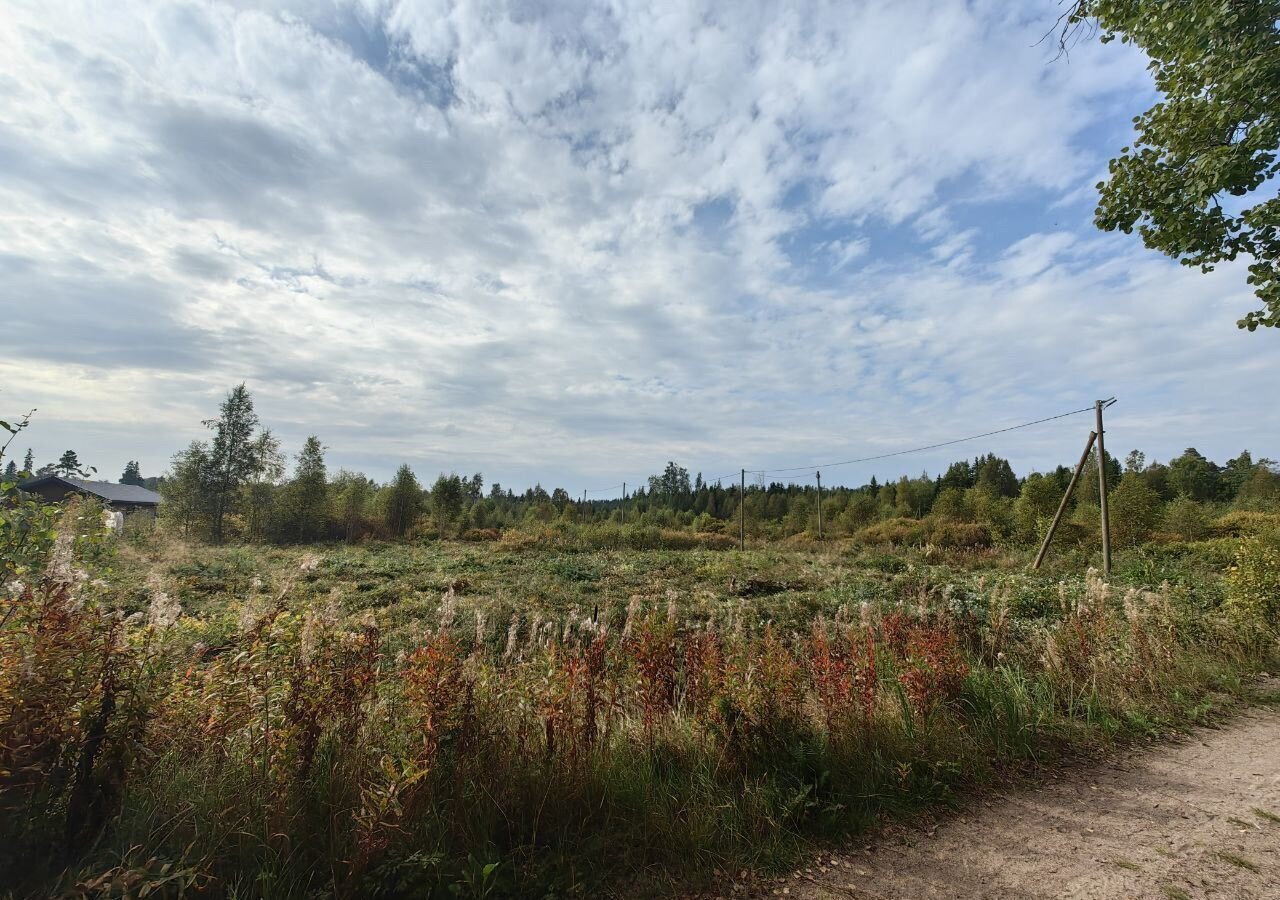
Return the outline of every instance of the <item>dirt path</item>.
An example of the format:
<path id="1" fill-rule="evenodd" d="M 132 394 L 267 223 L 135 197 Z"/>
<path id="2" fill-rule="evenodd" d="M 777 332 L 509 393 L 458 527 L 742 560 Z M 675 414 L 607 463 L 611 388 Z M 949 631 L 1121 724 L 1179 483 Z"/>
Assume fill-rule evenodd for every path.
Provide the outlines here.
<path id="1" fill-rule="evenodd" d="M 767 886 L 726 890 L 725 897 L 787 897 L 809 900 L 913 900 L 923 898 L 1260 898 L 1280 900 L 1280 821 L 1263 814 L 1280 817 L 1280 709 L 1258 708 L 1242 714 L 1220 730 L 1198 730 L 1177 744 L 1149 747 L 1096 767 L 1082 767 L 1047 783 L 992 797 L 928 832 L 910 829 L 884 836 L 876 846 L 823 855 L 808 866 Z"/>

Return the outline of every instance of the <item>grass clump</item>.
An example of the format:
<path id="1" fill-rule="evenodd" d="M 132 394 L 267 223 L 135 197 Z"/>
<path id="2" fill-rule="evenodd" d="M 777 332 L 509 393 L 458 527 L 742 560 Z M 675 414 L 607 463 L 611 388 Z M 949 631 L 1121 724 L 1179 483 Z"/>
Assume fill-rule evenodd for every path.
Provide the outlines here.
<path id="1" fill-rule="evenodd" d="M 1218 851 L 1216 854 L 1219 858 L 1226 862 L 1254 873 L 1260 873 L 1261 869 L 1257 864 L 1237 854 L 1226 851 Z"/>

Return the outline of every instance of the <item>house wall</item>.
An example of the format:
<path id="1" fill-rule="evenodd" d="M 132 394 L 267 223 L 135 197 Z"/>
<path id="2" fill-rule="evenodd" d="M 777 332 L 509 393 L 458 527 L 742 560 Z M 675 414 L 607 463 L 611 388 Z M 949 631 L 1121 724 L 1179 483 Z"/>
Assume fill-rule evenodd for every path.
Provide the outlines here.
<path id="1" fill-rule="evenodd" d="M 59 502 L 80 492 L 63 485 L 55 483 L 47 483 L 28 492 L 49 502 Z M 111 509 L 123 512 L 127 520 L 137 518 L 140 522 L 156 519 L 156 507 L 149 505 L 136 505 L 116 503 L 108 504 Z"/>
<path id="2" fill-rule="evenodd" d="M 28 492 L 34 495 L 38 496 L 49 502 L 57 502 L 63 500 L 68 494 L 75 493 L 64 485 L 53 483 L 46 483 Z"/>

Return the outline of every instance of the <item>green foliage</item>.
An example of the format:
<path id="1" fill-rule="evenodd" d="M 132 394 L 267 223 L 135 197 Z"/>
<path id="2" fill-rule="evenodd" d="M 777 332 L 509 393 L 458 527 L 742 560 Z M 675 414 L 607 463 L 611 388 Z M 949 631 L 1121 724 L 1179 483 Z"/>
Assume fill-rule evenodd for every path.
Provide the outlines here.
<path id="1" fill-rule="evenodd" d="M 1077 502 L 1091 502 L 1098 505 L 1100 496 L 1098 467 L 1097 462 L 1097 452 L 1096 447 L 1089 454 L 1075 492 Z M 1109 491 L 1114 490 L 1118 485 L 1122 477 L 1122 469 L 1120 464 L 1108 451 L 1105 456 L 1106 481 Z"/>
<path id="2" fill-rule="evenodd" d="M 422 512 L 423 506 L 423 493 L 415 475 L 407 464 L 401 464 L 391 485 L 385 490 L 382 502 L 384 524 L 389 534 L 395 537 L 402 537 L 415 525 Z"/>
<path id="3" fill-rule="evenodd" d="M 1024 481 L 1020 494 L 1014 505 L 1013 517 L 1017 534 L 1024 540 L 1034 541 L 1045 532 L 1061 500 L 1062 491 L 1054 478 L 1037 473 L 1031 473 Z"/>
<path id="4" fill-rule="evenodd" d="M 1168 483 L 1174 492 L 1198 501 L 1207 501 L 1216 498 L 1220 488 L 1218 467 L 1193 448 L 1188 448 L 1184 453 L 1169 462 Z"/>
<path id="5" fill-rule="evenodd" d="M 256 465 L 248 483 L 241 489 L 240 498 L 245 519 L 246 536 L 253 540 L 260 540 L 268 533 L 274 513 L 278 481 L 283 477 L 285 469 L 285 459 L 280 450 L 279 442 L 269 429 L 263 429 L 254 441 L 252 450 Z"/>
<path id="6" fill-rule="evenodd" d="M 1280 474 L 1273 468 L 1274 464 L 1260 465 L 1254 467 L 1252 474 L 1240 484 L 1234 498 L 1234 504 L 1239 509 L 1261 511 L 1280 509 Z"/>
<path id="7" fill-rule="evenodd" d="M 1243 537 L 1258 535 L 1275 530 L 1280 532 L 1280 513 L 1273 512 L 1269 513 L 1254 511 L 1233 511 L 1214 520 L 1211 527 L 1213 533 L 1220 536 Z"/>
<path id="8" fill-rule="evenodd" d="M 1226 576 L 1226 597 L 1224 607 L 1238 620 L 1272 632 L 1280 632 L 1280 531 L 1266 531 L 1245 538 L 1240 542 L 1232 565 Z"/>
<path id="9" fill-rule="evenodd" d="M 227 514 L 236 510 L 242 487 L 262 470 L 263 462 L 256 433 L 259 423 L 250 394 L 243 383 L 231 390 L 221 405 L 219 418 L 203 423 L 214 431 L 214 436 L 204 456 L 201 492 L 207 506 L 210 537 L 216 544 L 223 541 Z"/>
<path id="10" fill-rule="evenodd" d="M 361 474 L 351 473 L 344 470 L 338 473 L 332 486 L 332 495 L 334 499 L 334 516 L 340 528 L 344 540 L 351 542 L 372 530 L 370 520 L 371 508 L 376 486 L 371 480 Z"/>
<path id="11" fill-rule="evenodd" d="M 159 508 L 162 520 L 181 529 L 184 536 L 191 535 L 193 527 L 199 527 L 206 521 L 208 506 L 204 493 L 205 475 L 209 467 L 207 445 L 194 440 L 188 447 L 173 457 L 169 475 L 166 479 L 161 492 L 164 501 Z"/>
<path id="12" fill-rule="evenodd" d="M 59 507 L 18 490 L 18 478 L 31 475 L 32 455 L 28 449 L 22 472 L 15 471 L 0 478 L 0 593 L 8 589 L 12 583 L 30 577 L 32 573 L 40 570 L 56 536 L 55 524 L 59 511 Z M 0 420 L 0 431 L 4 440 L 0 445 L 0 462 L 4 461 L 5 453 L 15 438 L 29 426 L 34 410 L 12 421 Z"/>
<path id="13" fill-rule="evenodd" d="M 461 514 L 467 491 L 461 477 L 455 474 L 446 475 L 440 474 L 429 493 L 433 520 L 442 534 L 451 534 L 455 532 L 457 523 Z"/>
<path id="14" fill-rule="evenodd" d="M 1094 18 L 1101 27 L 1103 42 L 1116 39 L 1139 46 L 1148 56 L 1160 100 L 1135 120 L 1137 138 L 1110 163 L 1110 179 L 1099 184 L 1100 198 L 1095 221 L 1100 228 L 1130 233 L 1136 226 L 1146 245 L 1203 271 L 1242 255 L 1250 259 L 1249 279 L 1262 306 L 1239 321 L 1241 328 L 1280 327 L 1280 198 L 1266 188 L 1280 173 L 1280 122 L 1275 113 L 1280 106 L 1280 1 L 1262 0 L 1241 3 L 1201 0 L 1154 4 L 1140 0 L 1079 0 L 1069 20 L 1074 24 Z"/>
<path id="15" fill-rule="evenodd" d="M 126 464 L 119 480 L 121 484 L 142 486 L 144 482 L 141 475 L 139 462 L 135 460 L 130 460 Z"/>
<path id="16" fill-rule="evenodd" d="M 965 490 L 957 487 L 944 487 L 937 495 L 933 503 L 931 512 L 936 517 L 961 521 L 971 521 L 973 514 L 967 499 Z"/>
<path id="17" fill-rule="evenodd" d="M 81 464 L 75 451 L 68 449 L 63 452 L 53 469 L 57 473 L 63 475 L 77 475 L 81 474 Z"/>
<path id="18" fill-rule="evenodd" d="M 1159 497 L 1146 483 L 1138 473 L 1131 472 L 1123 476 L 1118 486 L 1109 496 L 1109 509 L 1111 520 L 1112 538 L 1117 547 L 1136 546 L 1147 540 L 1159 522 L 1161 515 L 1161 502 Z"/>
<path id="19" fill-rule="evenodd" d="M 297 457 L 297 464 L 293 479 L 285 486 L 279 525 L 281 532 L 288 539 L 303 543 L 315 541 L 325 535 L 328 515 L 327 473 L 324 458 L 324 448 L 316 436 L 309 436 Z"/>
<path id="20" fill-rule="evenodd" d="M 1209 532 L 1209 517 L 1203 505 L 1187 497 L 1183 496 L 1175 499 L 1165 507 L 1163 519 L 1163 529 L 1185 541 L 1196 541 L 1205 537 Z"/>

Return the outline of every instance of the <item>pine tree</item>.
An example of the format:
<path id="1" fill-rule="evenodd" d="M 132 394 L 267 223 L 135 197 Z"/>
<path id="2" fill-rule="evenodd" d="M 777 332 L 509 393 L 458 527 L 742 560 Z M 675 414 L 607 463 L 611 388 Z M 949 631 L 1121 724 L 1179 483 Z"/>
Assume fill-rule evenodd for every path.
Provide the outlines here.
<path id="1" fill-rule="evenodd" d="M 33 474 L 35 470 L 33 452 L 31 448 L 27 448 L 24 458 L 22 471 L 29 475 Z"/>
<path id="2" fill-rule="evenodd" d="M 131 460 L 127 462 L 119 481 L 120 484 L 133 485 L 142 486 L 143 480 L 140 471 L 140 465 L 138 461 Z"/>
<path id="3" fill-rule="evenodd" d="M 5 469 L 4 476 L 5 481 L 10 482 L 16 481 L 18 472 L 16 462 L 10 459 Z"/>
<path id="4" fill-rule="evenodd" d="M 69 475 L 80 472 L 80 464 L 76 451 L 68 449 L 63 453 L 54 467 L 55 472 L 62 475 Z"/>

